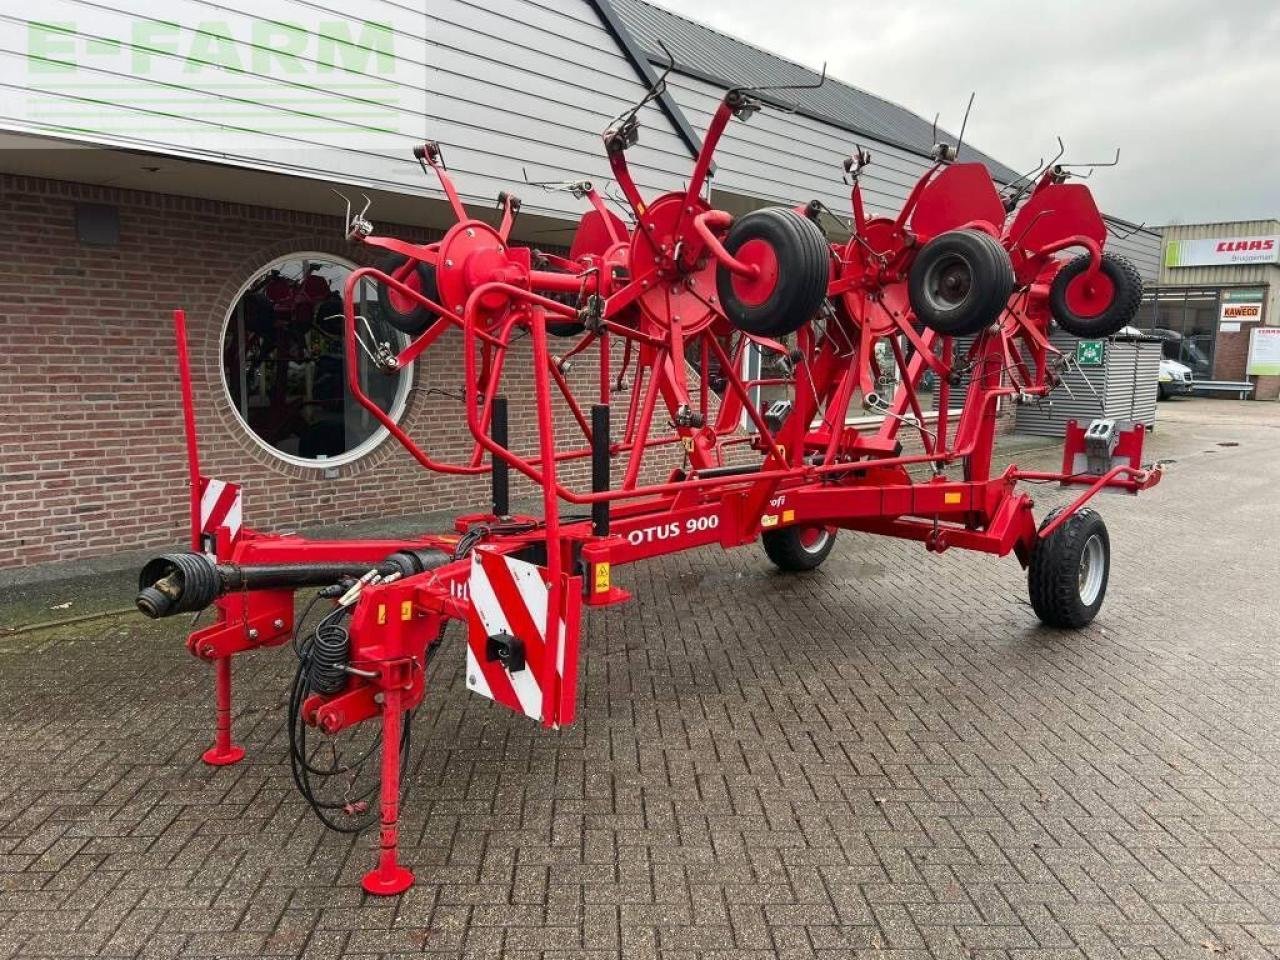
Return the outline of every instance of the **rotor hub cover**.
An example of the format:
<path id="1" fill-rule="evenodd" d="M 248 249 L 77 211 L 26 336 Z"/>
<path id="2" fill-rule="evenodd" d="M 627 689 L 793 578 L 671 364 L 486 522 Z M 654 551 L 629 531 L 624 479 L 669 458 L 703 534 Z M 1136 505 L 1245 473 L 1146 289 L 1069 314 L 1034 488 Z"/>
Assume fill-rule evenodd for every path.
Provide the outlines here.
<path id="1" fill-rule="evenodd" d="M 700 256 L 692 268 L 680 266 L 678 261 L 684 251 L 678 249 L 677 229 L 686 230 L 694 217 L 709 210 L 709 205 L 699 198 L 686 213 L 684 194 L 669 194 L 658 199 L 646 210 L 634 232 L 630 256 L 630 277 L 649 284 L 637 301 L 647 327 L 660 336 L 677 323 L 685 335 L 700 332 L 722 315 L 717 305 L 715 259 L 709 255 Z"/>
<path id="2" fill-rule="evenodd" d="M 464 221 L 451 228 L 441 242 L 438 255 L 437 282 L 442 305 L 459 317 L 463 315 L 468 299 L 479 288 L 489 283 L 498 282 L 527 288 L 529 271 L 527 248 L 508 248 L 495 228 L 480 221 Z M 510 297 L 502 291 L 493 289 L 480 298 L 479 308 L 488 314 L 498 313 L 508 305 Z"/>
<path id="3" fill-rule="evenodd" d="M 848 281 L 848 288 L 841 295 L 842 302 L 850 317 L 861 326 L 869 324 L 872 336 L 884 336 L 898 328 L 898 322 L 907 319 L 909 308 L 905 270 L 901 267 L 903 254 L 908 248 L 907 236 L 891 219 L 875 218 L 867 222 L 861 238 L 853 237 L 846 246 L 840 269 L 842 279 Z"/>

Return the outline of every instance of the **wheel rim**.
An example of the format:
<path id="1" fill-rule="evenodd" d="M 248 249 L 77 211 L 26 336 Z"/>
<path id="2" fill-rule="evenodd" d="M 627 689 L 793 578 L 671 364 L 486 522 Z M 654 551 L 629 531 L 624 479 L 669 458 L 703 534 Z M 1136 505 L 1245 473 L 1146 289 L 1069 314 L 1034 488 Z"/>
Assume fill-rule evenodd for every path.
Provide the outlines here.
<path id="1" fill-rule="evenodd" d="M 773 293 L 777 285 L 779 272 L 777 256 L 772 244 L 760 238 L 753 238 L 743 243 L 734 256 L 745 265 L 756 267 L 758 271 L 755 276 L 749 277 L 734 274 L 731 281 L 734 293 L 741 302 L 747 306 L 754 307 L 764 303 Z"/>
<path id="2" fill-rule="evenodd" d="M 1095 534 L 1087 539 L 1081 554 L 1078 575 L 1078 592 L 1081 603 L 1087 607 L 1095 603 L 1101 591 L 1106 571 L 1105 551 L 1100 537 Z"/>
<path id="3" fill-rule="evenodd" d="M 818 553 L 824 549 L 830 538 L 830 531 L 821 527 L 806 527 L 800 529 L 798 537 L 800 545 L 807 553 Z"/>
<path id="4" fill-rule="evenodd" d="M 401 314 L 409 314 L 420 305 L 417 301 L 395 288 L 388 285 L 387 290 L 387 302 L 394 311 Z M 417 292 L 422 292 L 421 278 L 415 264 L 409 264 L 407 272 L 404 276 L 398 275 L 403 271 L 397 271 L 393 276 L 407 287 Z"/>
<path id="5" fill-rule="evenodd" d="M 1092 279 L 1087 279 L 1087 271 L 1074 278 L 1068 283 L 1065 295 L 1066 304 L 1073 314 L 1082 317 L 1097 317 L 1109 308 L 1115 296 L 1115 284 L 1106 274 L 1099 270 Z"/>
<path id="6" fill-rule="evenodd" d="M 973 273 L 971 265 L 966 258 L 956 253 L 952 253 L 942 257 L 932 264 L 926 274 L 923 289 L 924 295 L 933 309 L 940 311 L 951 311 L 963 305 L 973 293 Z"/>

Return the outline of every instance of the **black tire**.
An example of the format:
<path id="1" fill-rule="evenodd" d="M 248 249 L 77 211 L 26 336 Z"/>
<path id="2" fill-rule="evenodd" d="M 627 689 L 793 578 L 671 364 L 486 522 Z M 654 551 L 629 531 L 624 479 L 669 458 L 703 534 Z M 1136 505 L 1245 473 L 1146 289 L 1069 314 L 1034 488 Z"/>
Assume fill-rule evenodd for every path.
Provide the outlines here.
<path id="1" fill-rule="evenodd" d="M 585 332 L 585 324 L 575 321 L 564 320 L 546 323 L 547 332 L 552 336 L 564 339 L 577 337 Z"/>
<path id="2" fill-rule="evenodd" d="M 429 328 L 438 318 L 438 314 L 417 304 L 405 309 L 403 304 L 398 304 L 392 291 L 384 284 L 378 284 L 376 292 L 377 301 L 383 316 L 389 324 L 397 330 L 410 336 L 417 336 Z M 437 285 L 435 267 L 420 261 L 416 270 L 419 290 L 429 299 L 439 303 L 439 293 Z M 390 254 L 378 265 L 378 269 L 392 276 L 407 260 L 403 255 Z"/>
<path id="3" fill-rule="evenodd" d="M 825 298 L 830 274 L 830 248 L 820 228 L 809 219 L 788 208 L 768 208 L 745 214 L 733 223 L 723 244 L 734 255 L 750 241 L 759 240 L 769 245 L 777 262 L 777 277 L 771 291 L 758 302 L 744 298 L 734 274 L 721 266 L 717 268 L 717 291 L 724 314 L 737 329 L 753 335 L 779 337 L 796 332 L 816 314 Z"/>
<path id="4" fill-rule="evenodd" d="M 585 323 L 575 320 L 558 319 L 547 322 L 546 327 L 547 332 L 552 336 L 560 338 L 571 338 L 579 336 L 585 333 Z M 547 295 L 551 299 L 575 309 L 579 307 L 579 296 L 575 293 L 556 293 Z"/>
<path id="5" fill-rule="evenodd" d="M 762 532 L 761 541 L 767 556 L 783 572 L 801 572 L 810 571 L 820 566 L 830 553 L 835 543 L 836 531 L 823 528 L 818 540 L 805 545 L 806 533 L 812 533 L 812 527 L 791 526 L 781 529 Z"/>
<path id="6" fill-rule="evenodd" d="M 1038 617 L 1046 626 L 1078 630 L 1091 622 L 1101 607 L 1106 594 L 1110 565 L 1110 549 L 1107 529 L 1100 515 L 1092 509 L 1082 507 L 1048 538 L 1036 540 L 1028 570 L 1028 586 L 1030 602 Z M 1042 530 L 1059 515 L 1060 510 L 1054 510 L 1041 523 Z M 1087 569 L 1085 555 L 1089 555 Z"/>
<path id="7" fill-rule="evenodd" d="M 1158 400 L 1163 401 L 1167 401 L 1171 395 L 1170 390 L 1163 384 L 1158 384 Z"/>
<path id="8" fill-rule="evenodd" d="M 695 338 L 686 341 L 684 356 L 686 362 L 692 370 L 705 380 L 710 390 L 718 396 L 723 396 L 728 386 L 728 380 L 723 371 L 718 356 L 714 353 L 709 351 L 707 370 L 702 371 L 702 358 L 701 343 L 699 339 Z M 734 338 L 736 334 L 721 339 L 721 344 L 728 355 L 732 357 L 734 352 Z M 713 336 L 708 331 L 702 336 Z"/>
<path id="9" fill-rule="evenodd" d="M 943 233 L 926 243 L 915 257 L 908 274 L 908 293 L 911 306 L 918 319 L 927 327 L 945 336 L 968 336 L 976 334 L 997 320 L 1007 305 L 1015 284 L 1013 268 L 1007 251 L 990 235 L 979 230 L 963 229 Z"/>
<path id="10" fill-rule="evenodd" d="M 1142 278 L 1132 263 L 1123 257 L 1103 251 L 1100 270 L 1114 285 L 1114 294 L 1109 304 L 1097 314 L 1089 316 L 1078 315 L 1068 306 L 1067 291 L 1070 283 L 1087 269 L 1091 261 L 1090 255 L 1086 254 L 1076 257 L 1061 268 L 1051 283 L 1049 301 L 1051 315 L 1061 329 L 1072 335 L 1086 339 L 1098 339 L 1112 336 L 1132 321 L 1140 306 L 1143 293 Z"/>

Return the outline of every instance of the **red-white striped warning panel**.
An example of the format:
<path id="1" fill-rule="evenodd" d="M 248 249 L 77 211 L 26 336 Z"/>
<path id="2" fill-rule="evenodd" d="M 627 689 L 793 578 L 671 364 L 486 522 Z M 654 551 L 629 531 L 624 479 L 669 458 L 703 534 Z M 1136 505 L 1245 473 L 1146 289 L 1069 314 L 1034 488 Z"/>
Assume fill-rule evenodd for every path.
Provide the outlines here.
<path id="1" fill-rule="evenodd" d="M 539 566 L 477 548 L 473 553 L 468 585 L 471 607 L 468 628 L 467 663 L 467 686 L 471 690 L 527 716 L 551 725 L 572 721 L 572 703 L 565 711 L 561 692 L 567 688 L 571 698 L 576 678 L 576 642 L 566 674 L 566 622 L 559 612 L 549 623 L 548 614 L 551 591 Z M 562 606 L 581 602 L 565 589 L 559 590 Z M 576 629 L 576 616 L 570 627 Z"/>
<path id="2" fill-rule="evenodd" d="M 240 485 L 208 477 L 201 477 L 199 516 L 199 530 L 202 536 L 215 537 L 219 528 L 226 527 L 233 543 L 239 536 L 242 524 L 242 498 Z"/>

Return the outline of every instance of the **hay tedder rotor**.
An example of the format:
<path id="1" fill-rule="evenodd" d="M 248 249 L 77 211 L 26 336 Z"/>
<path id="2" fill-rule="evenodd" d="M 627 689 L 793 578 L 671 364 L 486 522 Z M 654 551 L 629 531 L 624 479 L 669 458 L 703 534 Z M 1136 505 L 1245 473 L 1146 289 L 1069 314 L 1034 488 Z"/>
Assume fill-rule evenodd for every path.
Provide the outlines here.
<path id="1" fill-rule="evenodd" d="M 190 634 L 189 651 L 216 666 L 216 739 L 204 759 L 215 766 L 243 757 L 231 736 L 231 659 L 238 653 L 292 642 L 299 659 L 289 703 L 290 756 L 297 787 L 326 825 L 345 832 L 380 825 L 379 861 L 362 882 L 368 893 L 390 895 L 408 889 L 414 876 L 397 858 L 397 833 L 412 715 L 426 694 L 427 669 L 449 620 L 464 627 L 467 688 L 551 728 L 574 721 L 582 608 L 625 602 L 614 572 L 628 563 L 696 547 L 755 543 L 784 571 L 813 571 L 828 557 L 840 529 L 916 540 L 935 553 L 958 548 L 1015 556 L 1027 568 L 1031 603 L 1051 627 L 1082 628 L 1101 607 L 1109 573 L 1109 540 L 1100 516 L 1084 505 L 1103 489 L 1134 493 L 1158 483 L 1160 471 L 1142 465 L 1143 427 L 1106 421 L 1069 428 L 1061 471 L 991 470 L 999 404 L 1044 401 L 1069 363 L 1048 341 L 1052 322 L 1080 336 L 1106 337 L 1129 323 L 1142 292 L 1134 269 L 1104 250 L 1107 229 L 1087 189 L 1056 163 L 1023 190 L 1001 196 L 986 169 L 943 145 L 895 218 L 867 216 L 858 179 L 872 159 L 860 149 L 845 166 L 852 185 L 851 239 L 833 245 L 820 228 L 822 205 L 764 209 L 735 217 L 711 205 L 707 188 L 714 151 L 729 123 L 746 120 L 764 104 L 755 90 L 728 91 L 711 121 L 685 189 L 645 200 L 630 173 L 626 154 L 637 138 L 639 105 L 609 126 L 603 143 L 631 223 L 614 213 L 589 182 L 565 185 L 588 205 L 567 256 L 545 254 L 510 239 L 520 201 L 504 193 L 497 226 L 468 215 L 435 142 L 414 151 L 425 172 L 436 177 L 458 220 L 438 243 L 420 244 L 377 235 L 362 213 L 348 217 L 348 239 L 378 250 L 382 265 L 353 270 L 343 295 L 348 391 L 422 467 L 437 473 L 490 478 L 492 508 L 457 518 L 453 531 L 396 539 L 322 540 L 253 531 L 241 523 L 239 488 L 200 472 L 182 313 L 175 313 L 191 476 L 192 552 L 158 556 L 141 571 L 138 607 L 153 618 L 216 607 L 217 621 Z M 456 344 L 467 450 L 448 461 L 411 436 L 364 392 L 357 365 L 360 350 L 390 373 L 451 341 Z M 511 440 L 507 386 L 531 384 L 537 451 L 523 454 Z M 1077 500 L 1037 524 L 1020 480 L 1079 487 Z M 377 285 L 377 307 L 406 342 L 373 344 L 355 306 L 361 282 Z M 509 489 L 513 470 L 539 491 L 538 514 L 513 514 Z M 567 482 L 571 466 L 589 462 L 590 484 Z M 295 591 L 313 591 L 307 611 L 295 616 Z M 929 375 L 936 385 L 931 411 L 920 394 Z M 594 357 L 594 378 L 568 369 Z M 367 760 L 375 782 L 356 785 Z M 570 345 L 556 356 L 551 338 Z"/>

